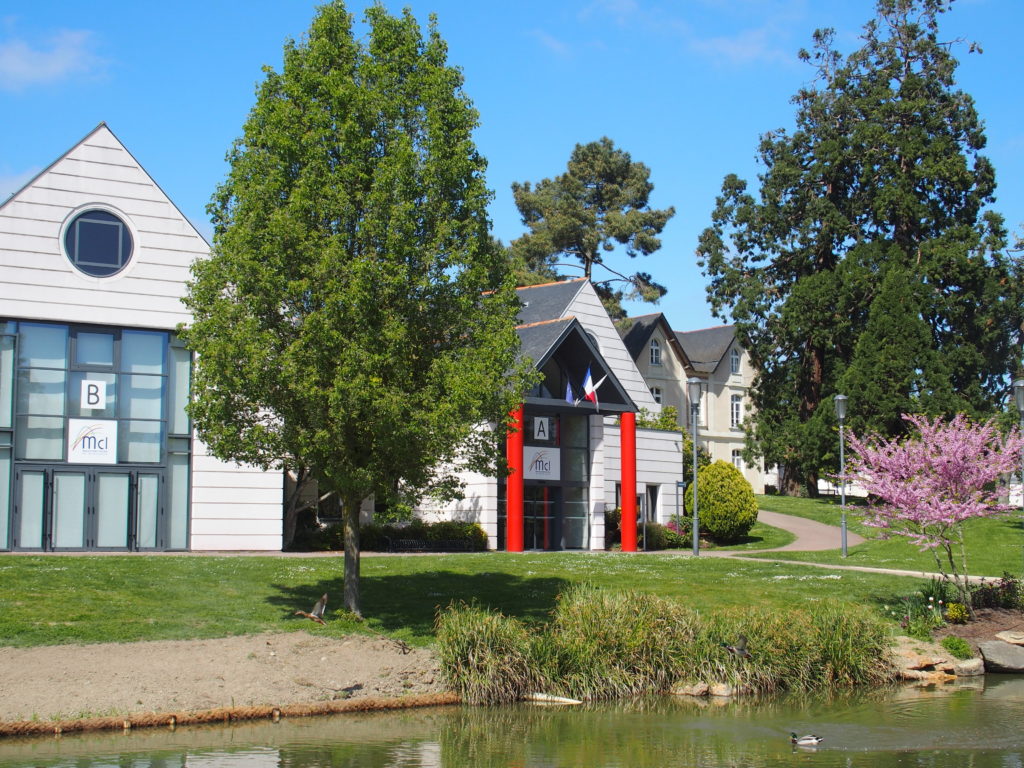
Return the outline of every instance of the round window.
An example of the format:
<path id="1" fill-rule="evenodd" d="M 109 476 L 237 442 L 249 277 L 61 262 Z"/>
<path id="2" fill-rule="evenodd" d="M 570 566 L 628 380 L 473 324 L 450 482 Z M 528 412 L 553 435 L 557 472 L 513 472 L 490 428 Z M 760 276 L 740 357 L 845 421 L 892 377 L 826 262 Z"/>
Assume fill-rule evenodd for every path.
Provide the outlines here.
<path id="1" fill-rule="evenodd" d="M 96 277 L 106 277 L 116 274 L 127 265 L 133 253 L 133 239 L 128 226 L 117 216 L 105 210 L 89 210 L 78 215 L 71 222 L 64 235 L 64 247 L 66 255 L 74 266 L 83 273 Z"/>

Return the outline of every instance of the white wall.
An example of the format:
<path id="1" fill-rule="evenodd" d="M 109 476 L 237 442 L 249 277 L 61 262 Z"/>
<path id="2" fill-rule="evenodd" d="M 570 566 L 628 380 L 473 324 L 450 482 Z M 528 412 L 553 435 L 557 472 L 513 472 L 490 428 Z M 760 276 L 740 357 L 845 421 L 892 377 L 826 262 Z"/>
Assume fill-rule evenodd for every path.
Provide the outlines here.
<path id="1" fill-rule="evenodd" d="M 0 304 L 4 315 L 17 318 L 168 329 L 189 318 L 179 299 L 184 295 L 191 262 L 208 254 L 208 245 L 108 129 L 102 125 L 0 208 Z M 133 259 L 120 275 L 101 279 L 87 277 L 74 268 L 63 252 L 60 242 L 62 227 L 83 208 L 99 204 L 109 207 L 129 224 L 135 244 Z"/>
<path id="2" fill-rule="evenodd" d="M 208 244 L 108 128 L 102 124 L 0 208 L 0 314 L 6 318 L 168 330 L 190 318 L 182 302 L 192 262 L 209 254 Z M 192 471 L 191 548 L 198 550 L 281 550 L 283 473 L 223 463 L 208 455 L 203 445 L 195 439 Z M 108 278 L 93 278 L 80 273 L 63 253 L 61 241 L 63 227 L 82 210 L 97 206 L 110 209 L 129 225 L 134 243 L 133 258 L 121 273 Z"/>

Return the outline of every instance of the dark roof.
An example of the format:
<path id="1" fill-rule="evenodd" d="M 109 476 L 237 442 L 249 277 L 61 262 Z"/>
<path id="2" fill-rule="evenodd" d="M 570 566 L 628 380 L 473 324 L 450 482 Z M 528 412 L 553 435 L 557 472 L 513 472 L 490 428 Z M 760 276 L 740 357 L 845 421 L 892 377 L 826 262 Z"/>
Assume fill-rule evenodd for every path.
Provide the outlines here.
<path id="1" fill-rule="evenodd" d="M 517 295 L 523 305 L 518 316 L 518 323 L 523 324 L 531 324 L 563 317 L 567 312 L 569 306 L 580 290 L 585 278 L 517 288 Z"/>
<path id="2" fill-rule="evenodd" d="M 636 317 L 628 318 L 629 326 L 626 330 L 619 329 L 620 335 L 631 357 L 636 360 L 646 346 L 655 328 L 664 317 L 662 313 L 655 313 Z"/>
<path id="3" fill-rule="evenodd" d="M 530 359 L 538 366 L 544 362 L 557 344 L 565 335 L 572 324 L 577 321 L 571 316 L 564 318 L 517 326 L 516 331 L 520 340 L 520 351 L 523 356 Z"/>
<path id="4" fill-rule="evenodd" d="M 550 406 L 555 404 L 559 407 L 581 407 L 581 403 L 565 404 L 565 385 L 567 376 L 574 397 L 581 397 L 585 371 L 590 370 L 592 379 L 598 386 L 598 398 L 603 412 L 636 411 L 636 406 L 608 364 L 601 355 L 595 343 L 576 317 L 571 316 L 522 325 L 515 328 L 520 340 L 521 354 L 532 361 L 537 370 L 542 370 L 552 357 L 561 371 L 561 381 L 548 381 L 546 394 L 540 397 L 528 396 L 526 402 Z"/>
<path id="5" fill-rule="evenodd" d="M 711 373 L 716 369 L 735 338 L 734 325 L 724 325 L 711 328 L 686 332 L 676 332 L 675 335 L 694 370 L 699 373 Z"/>

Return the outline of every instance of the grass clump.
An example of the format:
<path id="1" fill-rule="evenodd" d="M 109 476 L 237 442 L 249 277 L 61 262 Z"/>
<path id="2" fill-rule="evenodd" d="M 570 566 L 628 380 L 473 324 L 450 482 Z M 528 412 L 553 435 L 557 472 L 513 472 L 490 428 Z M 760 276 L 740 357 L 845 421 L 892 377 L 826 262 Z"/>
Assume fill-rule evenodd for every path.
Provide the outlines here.
<path id="1" fill-rule="evenodd" d="M 548 688 L 573 697 L 591 700 L 606 700 L 662 692 L 681 676 L 686 662 L 682 654 L 696 636 L 699 624 L 697 614 L 678 604 L 649 593 L 602 590 L 589 585 L 573 585 L 560 594 L 546 630 L 534 642 L 532 656 L 540 676 Z"/>
<path id="2" fill-rule="evenodd" d="M 475 604 L 451 604 L 437 618 L 437 647 L 442 670 L 450 687 L 467 702 L 473 704 L 487 704 L 506 703 L 518 700 L 537 683 L 537 675 L 531 659 L 531 636 L 524 624 L 516 619 L 506 617 Z"/>
<path id="3" fill-rule="evenodd" d="M 941 640 L 942 647 L 950 653 L 956 659 L 964 660 L 972 658 L 974 654 L 968 642 L 962 638 L 954 635 L 949 635 Z"/>
<path id="4" fill-rule="evenodd" d="M 473 704 L 507 702 L 535 689 L 589 701 L 663 693 L 681 685 L 727 683 L 740 692 L 767 693 L 785 690 L 807 691 L 887 683 L 895 678 L 889 655 L 890 638 L 883 623 L 865 609 L 839 605 L 817 605 L 814 611 L 800 610 L 733 609 L 702 614 L 675 601 L 640 592 L 603 590 L 587 585 L 573 585 L 561 594 L 547 624 L 530 633 L 522 623 L 470 606 L 452 606 L 439 615 L 437 637 L 442 666 L 451 686 Z M 740 634 L 747 638 L 747 656 L 736 655 L 725 647 L 736 644 Z"/>

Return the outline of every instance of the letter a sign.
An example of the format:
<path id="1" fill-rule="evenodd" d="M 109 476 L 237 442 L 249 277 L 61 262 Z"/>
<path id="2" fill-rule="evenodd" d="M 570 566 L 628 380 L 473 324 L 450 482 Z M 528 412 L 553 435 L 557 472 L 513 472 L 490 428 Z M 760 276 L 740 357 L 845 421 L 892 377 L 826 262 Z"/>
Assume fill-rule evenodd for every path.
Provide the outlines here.
<path id="1" fill-rule="evenodd" d="M 106 388 L 107 382 L 99 380 L 83 380 L 81 383 L 81 408 L 84 410 L 105 409 L 106 405 Z"/>

